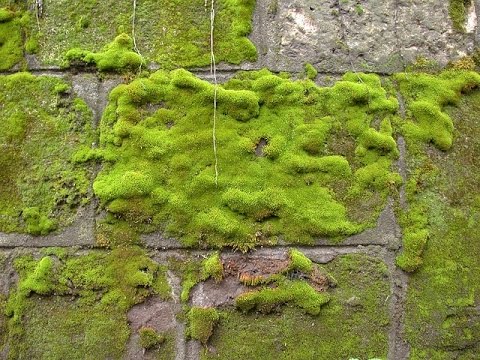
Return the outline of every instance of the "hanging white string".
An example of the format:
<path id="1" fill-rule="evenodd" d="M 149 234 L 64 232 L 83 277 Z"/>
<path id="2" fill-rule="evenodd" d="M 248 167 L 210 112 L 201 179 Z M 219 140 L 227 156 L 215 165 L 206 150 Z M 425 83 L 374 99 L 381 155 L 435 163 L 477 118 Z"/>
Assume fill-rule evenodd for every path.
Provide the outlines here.
<path id="1" fill-rule="evenodd" d="M 139 51 L 138 47 L 137 47 L 135 30 L 136 16 L 136 10 L 137 4 L 136 0 L 133 0 L 133 5 L 132 24 L 132 36 L 133 40 L 134 50 L 140 57 L 142 57 L 141 53 Z M 141 71 L 142 63 L 140 61 L 139 72 Z"/>
<path id="2" fill-rule="evenodd" d="M 213 76 L 214 84 L 214 89 L 213 112 L 213 128 L 212 133 L 213 147 L 215 162 L 214 166 L 215 170 L 215 185 L 218 186 L 218 166 L 217 145 L 216 132 L 217 110 L 217 86 L 216 67 L 214 51 L 214 30 L 215 10 L 214 6 L 215 4 L 214 0 L 211 0 L 210 26 L 210 41 L 211 63 L 210 72 Z"/>

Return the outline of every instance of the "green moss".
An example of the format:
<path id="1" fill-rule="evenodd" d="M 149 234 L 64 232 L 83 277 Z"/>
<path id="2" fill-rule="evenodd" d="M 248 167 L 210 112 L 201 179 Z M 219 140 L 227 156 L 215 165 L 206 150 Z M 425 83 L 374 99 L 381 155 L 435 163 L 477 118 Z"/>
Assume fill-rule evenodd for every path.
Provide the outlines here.
<path id="1" fill-rule="evenodd" d="M 158 332 L 154 329 L 149 327 L 141 327 L 138 331 L 139 335 L 139 339 L 140 345 L 143 349 L 149 350 L 160 345 L 165 341 L 165 337 L 157 333 Z"/>
<path id="2" fill-rule="evenodd" d="M 322 306 L 326 304 L 330 299 L 329 294 L 318 292 L 305 282 L 301 281 L 286 281 L 281 282 L 278 286 L 273 288 L 267 287 L 260 290 L 242 294 L 236 298 L 236 305 L 239 310 L 246 312 L 256 309 L 263 313 L 269 313 L 281 305 L 288 304 L 301 308 L 307 313 L 311 315 L 318 315 Z"/>
<path id="3" fill-rule="evenodd" d="M 250 312 L 246 314 L 231 310 L 222 311 L 213 335 L 209 341 L 210 347 L 215 347 L 215 353 L 206 351 L 202 355 L 202 359 L 234 359 L 238 358 L 253 359 L 348 359 L 352 358 L 367 359 L 387 357 L 389 320 L 387 299 L 390 287 L 386 265 L 379 260 L 362 255 L 357 254 L 338 257 L 324 268 L 338 280 L 337 286 L 330 292 L 331 300 L 323 306 L 319 316 L 311 316 L 302 309 L 287 306 L 279 313 L 261 314 Z"/>
<path id="4" fill-rule="evenodd" d="M 194 67 L 206 66 L 210 64 L 210 1 L 199 0 L 189 1 L 145 0 L 136 4 L 135 19 L 135 35 L 137 47 L 147 62 L 156 62 L 163 68 Z M 41 32 L 38 36 L 39 51 L 38 56 L 42 63 L 60 65 L 64 65 L 64 56 L 70 49 L 83 49 L 69 54 L 77 58 L 90 54 L 90 60 L 94 60 L 91 56 L 99 57 L 103 46 L 121 33 L 132 34 L 132 3 L 128 2 L 87 0 L 74 0 L 67 3 L 61 2 L 50 3 L 40 20 Z M 247 37 L 251 30 L 251 22 L 255 5 L 255 0 L 220 0 L 215 2 L 214 47 L 216 61 L 238 64 L 245 60 L 254 61 L 257 56 L 255 47 Z M 111 59 L 112 53 L 101 58 L 102 65 L 111 70 L 113 66 L 118 69 L 119 59 Z M 124 54 L 122 62 L 130 64 L 142 62 L 138 56 Z"/>
<path id="5" fill-rule="evenodd" d="M 407 102 L 408 108 L 408 121 L 403 125 L 402 130 L 406 138 L 412 139 L 425 142 L 431 142 L 437 146 L 440 150 L 446 150 L 450 148 L 452 144 L 453 123 L 450 117 L 441 110 L 443 106 L 457 103 L 461 94 L 470 91 L 475 88 L 480 84 L 480 76 L 473 72 L 466 72 L 446 71 L 439 75 L 418 74 L 415 76 L 409 76 L 406 74 L 396 74 L 395 78 L 399 84 L 401 91 Z"/>
<path id="6" fill-rule="evenodd" d="M 0 8 L 0 57 L 2 60 L 0 63 L 0 70 L 6 70 L 20 62 L 23 58 L 23 33 L 22 24 L 20 20 L 20 13 L 4 8 Z"/>
<path id="7" fill-rule="evenodd" d="M 8 324 L 10 358 L 38 358 L 39 356 L 53 358 L 63 358 L 67 355 L 72 359 L 90 358 L 94 356 L 119 358 L 123 354 L 129 335 L 126 313 L 130 307 L 141 302 L 147 297 L 155 294 L 166 295 L 158 290 L 166 287 L 165 269 L 154 262 L 139 248 L 118 248 L 109 253 L 101 252 L 91 252 L 85 255 L 75 256 L 53 250 L 38 260 L 29 255 L 15 259 L 15 268 L 19 274 L 19 281 L 17 289 L 11 291 L 5 311 L 10 318 Z"/>
<path id="8" fill-rule="evenodd" d="M 53 291 L 55 285 L 52 278 L 53 274 L 53 268 L 54 264 L 51 257 L 43 257 L 36 265 L 31 273 L 24 280 L 19 287 L 19 291 L 24 294 L 28 296 L 33 292 L 41 295 L 45 295 Z M 17 261 L 17 267 L 21 264 Z"/>
<path id="9" fill-rule="evenodd" d="M 191 246 L 230 246 L 245 250 L 261 243 L 273 244 L 281 234 L 288 242 L 311 243 L 319 236 L 339 238 L 358 232 L 374 224 L 387 196 L 398 184 L 398 176 L 391 172 L 391 162 L 398 156 L 389 120 L 399 107 L 396 100 L 388 97 L 376 75 L 348 74 L 332 88 L 319 88 L 309 80 L 291 81 L 285 73 L 277 76 L 266 70 L 241 73 L 217 90 L 218 102 L 216 137 L 219 172 L 218 184 L 215 184 L 212 144 L 213 86 L 182 69 L 169 72 L 161 71 L 113 90 L 101 123 L 100 149 L 93 153 L 85 148 L 77 154 L 78 160 L 103 159 L 106 164 L 94 182 L 94 190 L 105 208 L 113 215 L 112 222 L 127 223 L 140 232 L 161 230 Z M 349 150 L 341 154 L 329 153 L 330 133 L 346 130 L 362 151 Z M 364 219 L 358 223 L 349 218 L 349 211 L 370 197 L 379 199 L 376 206 L 369 206 Z M 371 123 L 376 116 L 385 118 L 379 131 L 372 130 Z M 353 175 L 358 165 L 366 168 Z M 244 169 L 243 175 L 238 176 L 238 168 Z"/>
<path id="10" fill-rule="evenodd" d="M 199 341 L 203 344 L 206 345 L 209 339 L 213 333 L 214 327 L 216 323 L 219 319 L 219 315 L 217 311 L 213 308 L 206 308 L 192 307 L 188 312 L 187 316 L 188 322 L 187 335 L 191 338 Z"/>
<path id="11" fill-rule="evenodd" d="M 406 321 L 406 337 L 411 347 L 411 357 L 415 359 L 450 359 L 454 358 L 473 359 L 477 357 L 480 350 L 479 345 L 480 323 L 476 309 L 480 303 L 480 267 L 478 261 L 480 254 L 480 237 L 478 232 L 480 203 L 478 192 L 480 181 L 478 149 L 480 142 L 480 128 L 478 124 L 478 113 L 480 109 L 480 92 L 476 91 L 461 98 L 457 106 L 447 106 L 446 111 L 455 123 L 454 142 L 448 153 L 427 151 L 421 162 L 429 171 L 419 171 L 414 175 L 416 188 L 415 199 L 424 207 L 423 212 L 427 215 L 425 228 L 429 234 L 427 246 L 423 249 L 422 266 L 410 278 L 407 298 Z"/>
<path id="12" fill-rule="evenodd" d="M 300 251 L 295 249 L 291 249 L 289 252 L 290 261 L 289 270 L 298 270 L 303 272 L 307 274 L 311 273 L 313 269 L 313 262 L 301 252 Z"/>
<path id="13" fill-rule="evenodd" d="M 447 71 L 439 75 L 417 74 L 413 77 L 406 74 L 397 74 L 394 78 L 398 81 L 401 93 L 406 98 L 407 110 L 407 120 L 400 125 L 401 131 L 405 137 L 410 155 L 410 174 L 406 187 L 406 193 L 409 204 L 408 208 L 400 217 L 403 234 L 403 252 L 397 259 L 397 265 L 407 271 L 412 272 L 418 269 L 422 263 L 422 254 L 430 237 L 429 222 L 430 224 L 429 211 L 431 204 L 428 193 L 434 188 L 432 180 L 438 175 L 437 166 L 432 163 L 425 154 L 424 144 L 432 143 L 441 150 L 446 151 L 452 147 L 453 141 L 454 127 L 452 119 L 444 110 L 446 106 L 456 104 L 460 101 L 461 95 L 473 91 L 480 83 L 480 77 L 475 72 L 453 71 Z"/>
<path id="14" fill-rule="evenodd" d="M 56 225 L 54 221 L 50 219 L 45 215 L 41 214 L 38 207 L 30 207 L 22 210 L 22 216 L 25 222 L 26 226 L 26 232 L 35 235 L 46 235 L 52 231 L 56 229 Z"/>
<path id="15" fill-rule="evenodd" d="M 318 73 L 314 66 L 309 63 L 308 63 L 306 64 L 305 65 L 305 74 L 307 79 L 313 80 L 317 77 Z"/>
<path id="16" fill-rule="evenodd" d="M 70 64 L 79 61 L 88 64 L 93 64 L 101 71 L 124 71 L 131 70 L 131 71 L 139 69 L 145 62 L 142 56 L 133 51 L 133 41 L 131 37 L 124 33 L 118 35 L 113 42 L 105 46 L 103 51 L 95 53 L 77 48 L 69 50 L 65 55 Z"/>
<path id="17" fill-rule="evenodd" d="M 458 31 L 465 32 L 465 24 L 467 16 L 467 10 L 471 4 L 471 0 L 449 0 L 449 12 L 454 28 Z"/>
<path id="18" fill-rule="evenodd" d="M 222 280 L 223 276 L 223 265 L 220 256 L 219 252 L 215 252 L 215 253 L 205 259 L 202 263 L 201 275 L 201 279 L 204 281 L 211 277 L 217 281 Z"/>
<path id="19" fill-rule="evenodd" d="M 83 101 L 66 92 L 70 86 L 59 78 L 43 77 L 36 77 L 27 73 L 19 73 L 0 77 L 0 101 L 3 105 L 0 110 L 0 142 L 2 149 L 0 156 L 0 165 L 2 169 L 0 176 L 0 232 L 26 232 L 36 235 L 44 235 L 56 229 L 71 223 L 77 212 L 77 208 L 86 204 L 89 200 L 89 171 L 71 163 L 70 158 L 79 146 L 90 146 L 94 138 L 91 126 L 92 114 Z"/>
<path id="20" fill-rule="evenodd" d="M 0 23 L 3 23 L 11 21 L 15 16 L 15 13 L 12 11 L 6 8 L 0 8 Z"/>

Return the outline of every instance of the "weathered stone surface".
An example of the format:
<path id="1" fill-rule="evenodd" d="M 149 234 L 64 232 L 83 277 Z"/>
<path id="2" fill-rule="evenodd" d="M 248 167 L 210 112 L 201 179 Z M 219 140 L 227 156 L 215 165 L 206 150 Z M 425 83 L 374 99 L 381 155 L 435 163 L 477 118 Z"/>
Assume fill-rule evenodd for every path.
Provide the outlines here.
<path id="1" fill-rule="evenodd" d="M 448 1 L 400 0 L 386 0 L 353 1 L 332 0 L 320 2 L 309 0 L 272 0 L 258 3 L 254 21 L 255 25 L 252 37 L 259 50 L 260 59 L 259 63 L 270 68 L 281 70 L 286 68 L 301 71 L 303 64 L 308 62 L 314 64 L 320 72 L 342 72 L 350 70 L 389 73 L 402 70 L 409 63 L 415 61 L 417 57 L 425 57 L 435 61 L 442 66 L 450 60 L 463 56 L 473 50 L 477 26 L 474 5 L 470 10 L 470 15 L 466 25 L 467 33 L 463 34 L 453 30 L 448 11 Z"/>

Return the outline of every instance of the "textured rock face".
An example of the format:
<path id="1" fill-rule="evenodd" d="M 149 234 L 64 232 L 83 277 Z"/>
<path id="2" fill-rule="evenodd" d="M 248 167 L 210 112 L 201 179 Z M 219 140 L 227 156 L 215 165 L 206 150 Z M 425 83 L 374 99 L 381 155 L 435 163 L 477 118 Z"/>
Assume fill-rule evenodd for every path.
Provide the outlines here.
<path id="1" fill-rule="evenodd" d="M 388 73 L 403 70 L 405 66 L 420 57 L 428 58 L 443 66 L 450 60 L 460 57 L 473 50 L 476 39 L 477 28 L 475 6 L 470 8 L 466 26 L 466 34 L 453 30 L 449 15 L 447 1 L 417 0 L 370 0 L 366 1 L 338 0 L 319 1 L 305 0 L 288 1 L 284 0 L 274 0 L 269 2 L 260 2 L 257 7 L 254 31 L 254 41 L 259 49 L 260 61 L 270 68 L 281 70 L 286 68 L 300 70 L 303 63 L 310 62 L 323 72 L 343 72 L 349 70 L 383 72 Z"/>
<path id="2" fill-rule="evenodd" d="M 472 0 L 462 31 L 454 30 L 449 13 L 449 0 L 255 0 L 192 0 L 137 0 L 137 45 L 147 61 L 141 72 L 97 72 L 93 65 L 60 68 L 65 52 L 74 46 L 97 52 L 120 31 L 132 35 L 132 0 L 0 0 L 0 83 L 16 78 L 0 89 L 0 359 L 265 359 L 477 359 L 480 352 L 480 161 L 480 78 L 451 79 L 451 72 L 427 75 L 408 67 L 419 58 L 433 69 L 475 51 L 479 38 L 480 0 Z M 267 136 L 290 124 L 299 141 L 291 148 L 309 161 L 335 156 L 354 171 L 372 159 L 378 166 L 362 174 L 389 186 L 384 198 L 364 188 L 354 203 L 344 173 L 336 174 L 331 190 L 348 202 L 351 216 L 372 226 L 345 239 L 315 238 L 315 243 L 268 238 L 271 228 L 249 233 L 256 242 L 256 249 L 243 254 L 223 243 L 206 243 L 207 225 L 193 239 L 199 243 L 181 242 L 180 236 L 194 232 L 176 224 L 178 237 L 150 226 L 150 205 L 177 204 L 178 217 L 193 225 L 183 209 L 195 208 L 181 197 L 188 191 L 167 198 L 165 193 L 184 180 L 195 201 L 204 194 L 221 194 L 228 165 L 233 165 L 233 179 L 274 179 L 275 191 L 260 198 L 250 190 L 222 196 L 218 207 L 245 221 L 249 210 L 257 228 L 263 219 L 278 223 L 280 216 L 262 215 L 258 208 L 269 210 L 281 183 L 271 175 L 288 171 L 259 172 L 279 159 L 270 156 L 272 144 L 284 149 L 289 141 Z M 254 7 L 251 35 L 241 31 L 240 42 L 255 45 L 258 54 L 241 51 L 229 38 L 215 44 L 227 44 L 216 74 L 220 101 L 217 128 L 221 187 L 213 186 L 213 176 L 187 178 L 187 169 L 199 169 L 195 176 L 212 169 L 212 99 L 205 90 L 213 89 L 214 76 L 210 71 L 210 4 L 248 5 L 248 22 Z M 299 234 L 307 232 L 307 220 L 318 218 L 320 183 L 329 173 L 314 162 L 290 162 L 301 170 L 282 187 L 293 190 L 291 198 L 316 186 L 293 208 L 313 210 L 300 220 Z M 156 171 L 179 154 L 158 176 L 157 188 L 143 196 L 117 196 L 108 208 L 92 185 L 104 168 L 117 161 L 120 189 L 130 183 L 134 195 L 145 173 Z M 253 129 L 239 131 L 246 143 L 231 136 L 232 124 L 239 125 L 241 104 L 249 109 L 251 89 L 262 93 L 251 109 L 258 104 L 266 126 L 258 133 L 260 115 L 244 119 Z M 33 210 L 41 199 L 38 188 L 47 199 L 56 194 L 52 212 L 38 208 L 56 221 L 63 211 L 70 216 L 55 230 Z M 168 102 L 153 93 L 168 83 L 167 75 L 152 70 L 190 66 L 191 76 L 181 69 L 168 89 L 173 89 Z M 417 272 L 411 277 L 397 260 L 406 249 L 412 253 Z M 42 30 L 36 54 L 26 54 L 23 47 L 38 26 Z M 232 29 L 229 13 L 215 24 L 216 41 Z M 29 5 L 43 6 L 38 22 L 32 12 L 29 28 L 20 14 L 36 9 Z M 220 210 L 200 219 L 209 226 L 221 224 Z M 18 228 L 3 233 L 2 218 L 18 219 Z M 8 63 L 5 32 L 18 47 Z M 235 157 L 240 152 L 248 154 L 251 174 Z M 33 203 L 6 212 L 10 199 Z M 211 318 L 191 317 L 191 310 L 210 310 Z M 174 181 L 161 180 L 164 173 L 183 171 Z M 177 130 L 190 111 L 193 127 Z M 351 133 L 358 130 L 357 120 L 369 128 L 356 138 Z M 104 140 L 113 139 L 111 153 L 102 150 Z M 324 126 L 339 117 L 323 141 Z M 73 171 L 89 171 L 81 184 Z M 229 231 L 232 215 L 217 229 Z M 28 220 L 35 225 L 30 233 L 22 228 Z M 132 159 L 115 160 L 132 149 Z M 25 179 L 33 181 L 16 191 L 16 185 Z M 402 177 L 386 177 L 382 167 Z M 74 193 L 76 183 L 84 186 L 80 196 Z M 205 153 L 197 150 L 200 141 L 207 143 Z M 21 8 L 14 13 L 2 12 L 4 7 Z M 195 95 L 204 91 L 205 98 L 196 104 Z M 45 139 L 46 129 L 61 129 Z M 191 214 L 207 214 L 203 205 Z M 315 66 L 311 73 L 304 70 L 306 62 Z M 224 111 L 228 93 L 233 105 Z M 14 39 L 13 32 L 32 31 Z M 443 144 L 448 151 L 437 150 L 433 144 Z M 193 161 L 198 152 L 206 164 Z M 239 117 L 228 123 L 229 112 Z M 162 154 L 164 144 L 173 156 Z M 293 127 L 295 117 L 305 122 Z M 28 69 L 33 75 L 15 72 Z"/>

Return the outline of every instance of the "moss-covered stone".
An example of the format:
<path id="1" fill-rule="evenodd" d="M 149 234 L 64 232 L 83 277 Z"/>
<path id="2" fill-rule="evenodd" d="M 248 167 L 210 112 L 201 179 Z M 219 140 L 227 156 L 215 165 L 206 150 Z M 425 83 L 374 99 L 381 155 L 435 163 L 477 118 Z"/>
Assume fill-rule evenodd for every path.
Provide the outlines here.
<path id="1" fill-rule="evenodd" d="M 467 12 L 473 0 L 449 0 L 449 12 L 452 23 L 454 28 L 458 31 L 465 32 L 465 25 L 467 18 Z"/>
<path id="2" fill-rule="evenodd" d="M 400 131 L 405 137 L 408 149 L 408 163 L 410 174 L 406 186 L 406 192 L 408 203 L 408 209 L 404 210 L 400 217 L 403 233 L 403 248 L 402 253 L 397 259 L 397 264 L 405 270 L 411 272 L 416 270 L 422 263 L 422 255 L 430 235 L 429 218 L 429 209 L 433 200 L 431 191 L 435 191 L 435 184 L 433 180 L 438 173 L 438 169 L 426 155 L 428 151 L 424 145 L 432 143 L 442 151 L 446 151 L 453 146 L 454 123 L 450 116 L 444 111 L 445 106 L 457 104 L 463 94 L 473 91 L 480 85 L 480 77 L 476 72 L 454 71 L 447 71 L 438 75 L 432 75 L 420 73 L 414 74 L 397 74 L 394 78 L 398 81 L 400 90 L 406 101 L 407 108 L 406 121 L 400 124 Z"/>
<path id="3" fill-rule="evenodd" d="M 154 295 L 169 298 L 170 290 L 165 276 L 166 270 L 150 259 L 138 248 L 119 248 L 109 253 L 97 252 L 74 256 L 67 252 L 47 251 L 45 256 L 39 259 L 29 256 L 18 257 L 15 261 L 15 267 L 19 274 L 19 282 L 16 290 L 12 289 L 7 304 L 9 358 L 70 358 L 74 359 L 97 358 L 119 358 L 123 355 L 130 332 L 126 316 L 127 310 L 132 306 L 143 301 L 147 296 Z"/>
<path id="4" fill-rule="evenodd" d="M 156 330 L 150 327 L 143 327 L 138 330 L 140 346 L 144 349 L 146 350 L 150 350 L 160 345 L 164 342 L 165 342 L 165 337 L 159 334 L 158 334 Z"/>
<path id="5" fill-rule="evenodd" d="M 59 78 L 41 76 L 36 77 L 28 73 L 19 73 L 0 77 L 0 119 L 0 144 L 2 148 L 0 155 L 0 232 L 26 232 L 36 235 L 45 235 L 60 226 L 64 226 L 72 222 L 79 206 L 85 205 L 89 200 L 90 173 L 88 169 L 73 163 L 70 159 L 81 146 L 90 147 L 94 138 L 91 126 L 92 114 L 84 102 L 72 94 L 69 85 Z"/>
<path id="6" fill-rule="evenodd" d="M 69 50 L 66 54 L 66 58 L 70 63 L 77 62 L 88 64 L 93 64 L 101 71 L 116 71 L 120 72 L 129 70 L 131 71 L 141 69 L 141 66 L 145 64 L 144 58 L 133 50 L 134 46 L 132 38 L 123 32 L 122 34 L 118 35 L 113 42 L 105 46 L 102 52 L 95 53 L 77 48 Z"/>
<path id="7" fill-rule="evenodd" d="M 311 80 L 292 81 L 284 75 L 278 76 L 266 70 L 242 73 L 217 89 L 217 107 L 216 146 L 218 150 L 219 177 L 216 185 L 215 178 L 212 132 L 214 86 L 183 70 L 176 70 L 169 73 L 160 71 L 113 90 L 101 124 L 101 147 L 95 154 L 85 158 L 102 158 L 106 166 L 95 180 L 94 189 L 105 207 L 115 218 L 133 224 L 140 231 L 162 230 L 192 246 L 231 246 L 245 250 L 260 243 L 275 242 L 280 235 L 288 242 L 312 243 L 316 237 L 325 236 L 336 238 L 356 233 L 374 224 L 387 196 L 400 182 L 399 176 L 390 170 L 392 162 L 398 155 L 389 120 L 399 107 L 395 99 L 388 97 L 376 75 L 348 74 L 332 88 L 318 88 Z M 336 149 L 340 154 L 331 153 L 328 143 L 336 141 L 331 134 L 344 129 L 357 144 L 357 149 Z M 368 208 L 363 221 L 357 222 L 349 216 L 349 210 L 362 201 L 375 198 L 377 202 Z M 375 116 L 383 119 L 379 131 L 371 126 Z"/>
<path id="8" fill-rule="evenodd" d="M 463 97 L 455 107 L 448 107 L 448 113 L 455 123 L 454 142 L 450 151 L 446 153 L 429 151 L 424 163 L 428 162 L 433 170 L 417 184 L 423 188 L 416 195 L 424 205 L 428 223 L 426 227 L 429 233 L 428 242 L 423 254 L 423 266 L 410 278 L 406 314 L 406 334 L 412 349 L 410 358 L 417 359 L 475 359 L 480 351 L 480 318 L 478 313 L 480 284 L 480 268 L 478 260 L 480 255 L 480 237 L 477 229 L 480 222 L 480 179 L 478 150 L 480 145 L 480 128 L 478 124 L 478 114 L 480 110 L 480 93 L 476 90 L 473 94 Z"/>
<path id="9" fill-rule="evenodd" d="M 274 313 L 267 315 L 260 315 L 255 313 L 243 314 L 233 311 L 222 311 L 216 328 L 210 340 L 210 344 L 216 353 L 211 353 L 206 350 L 202 356 L 203 359 L 230 359 L 238 357 L 252 359 L 343 359 L 358 358 L 363 359 L 386 358 L 388 346 L 388 304 L 389 284 L 386 266 L 379 260 L 362 255 L 346 255 L 338 258 L 324 267 L 338 282 L 336 287 L 332 292 L 332 297 L 329 303 L 323 306 L 320 316 L 316 317 L 306 314 L 300 309 L 293 307 L 285 307 L 281 313 Z"/>
<path id="10" fill-rule="evenodd" d="M 213 333 L 214 327 L 216 323 L 219 319 L 219 315 L 217 311 L 213 308 L 208 308 L 192 307 L 188 312 L 187 316 L 188 322 L 187 335 L 193 339 L 200 341 L 200 342 L 205 345 Z"/>
<path id="11" fill-rule="evenodd" d="M 72 1 L 56 0 L 49 1 L 40 20 L 40 30 L 38 38 L 38 57 L 42 63 L 60 65 L 64 65 L 64 55 L 71 49 L 79 49 L 90 54 L 100 52 L 102 48 L 118 35 L 125 33 L 135 37 L 138 50 L 148 62 L 155 62 L 166 68 L 206 66 L 210 64 L 210 11 L 211 1 L 198 0 L 180 1 L 150 0 L 138 1 L 135 11 L 135 33 L 131 33 L 134 10 L 132 1 L 118 1 L 78 0 Z M 256 49 L 247 37 L 251 30 L 251 21 L 256 0 L 219 0 L 215 2 L 214 45 L 216 62 L 224 61 L 236 64 L 246 60 L 251 61 L 256 59 Z"/>

